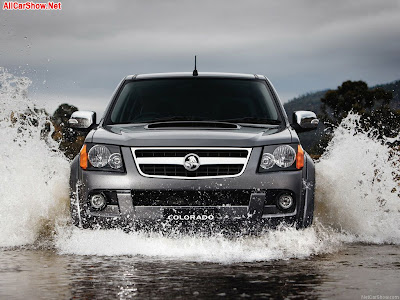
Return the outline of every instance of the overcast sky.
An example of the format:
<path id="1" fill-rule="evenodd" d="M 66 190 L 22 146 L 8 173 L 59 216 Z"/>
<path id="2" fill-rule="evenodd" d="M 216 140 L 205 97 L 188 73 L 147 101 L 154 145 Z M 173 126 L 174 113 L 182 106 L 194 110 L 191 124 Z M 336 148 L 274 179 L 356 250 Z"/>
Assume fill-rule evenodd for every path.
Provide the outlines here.
<path id="1" fill-rule="evenodd" d="M 303 93 L 329 88 L 335 88 L 345 80 L 364 80 L 370 85 L 392 81 L 400 79 L 400 0 L 372 0 L 334 1 L 313 0 L 289 1 L 235 1 L 231 0 L 193 1 L 161 1 L 145 0 L 141 1 L 61 0 L 62 11 L 0 11 L 0 65 L 17 74 L 23 72 L 33 80 L 31 96 L 47 103 L 50 112 L 63 102 L 74 104 L 81 109 L 103 111 L 119 81 L 126 75 L 138 73 L 193 71 L 194 54 L 198 54 L 198 70 L 263 74 L 270 78 L 284 102 Z"/>

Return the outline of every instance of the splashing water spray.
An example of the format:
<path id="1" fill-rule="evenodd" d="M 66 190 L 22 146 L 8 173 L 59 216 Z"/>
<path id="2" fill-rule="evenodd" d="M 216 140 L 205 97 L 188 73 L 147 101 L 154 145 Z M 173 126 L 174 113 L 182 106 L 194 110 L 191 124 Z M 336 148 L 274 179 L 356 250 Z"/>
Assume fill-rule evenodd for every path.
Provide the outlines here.
<path id="1" fill-rule="evenodd" d="M 0 246 L 16 246 L 35 242 L 40 235 L 53 230 L 55 222 L 59 216 L 64 215 L 68 196 L 68 181 L 69 163 L 58 149 L 58 144 L 51 139 L 51 131 L 45 128 L 52 128 L 48 117 L 43 110 L 38 110 L 27 96 L 27 90 L 31 83 L 28 78 L 14 76 L 7 72 L 4 68 L 0 68 L 0 177 Z"/>

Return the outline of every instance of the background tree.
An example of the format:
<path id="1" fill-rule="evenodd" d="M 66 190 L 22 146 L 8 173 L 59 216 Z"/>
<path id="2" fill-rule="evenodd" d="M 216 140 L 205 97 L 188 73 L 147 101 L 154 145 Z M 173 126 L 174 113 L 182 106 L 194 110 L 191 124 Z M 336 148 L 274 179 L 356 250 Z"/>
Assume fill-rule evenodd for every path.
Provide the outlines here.
<path id="1" fill-rule="evenodd" d="M 362 81 L 346 81 L 335 90 L 329 90 L 321 100 L 322 106 L 321 118 L 327 127 L 332 129 L 338 126 L 340 123 L 351 111 L 361 116 L 361 124 L 365 130 L 374 129 L 377 133 L 379 137 L 395 137 L 399 133 L 400 127 L 400 112 L 389 107 L 393 97 L 392 93 L 381 88 L 369 89 L 367 84 Z M 323 145 L 319 145 L 319 152 L 325 148 L 331 138 L 331 134 L 328 133 L 323 139 Z"/>
<path id="2" fill-rule="evenodd" d="M 369 89 L 367 84 L 362 81 L 345 81 L 337 89 L 326 92 L 325 96 L 321 100 L 322 104 L 322 116 L 323 120 L 336 127 L 348 114 L 351 111 L 364 117 L 364 118 L 372 116 L 374 111 L 379 110 L 391 110 L 389 106 L 390 102 L 393 98 L 392 92 L 388 92 L 381 88 Z"/>
<path id="3" fill-rule="evenodd" d="M 85 134 L 74 130 L 68 127 L 68 121 L 72 113 L 79 109 L 75 106 L 64 103 L 59 106 L 55 111 L 52 117 L 52 122 L 54 126 L 55 130 L 52 136 L 54 140 L 60 141 L 60 150 L 63 151 L 66 156 L 71 159 L 78 153 L 83 144 L 85 138 Z"/>

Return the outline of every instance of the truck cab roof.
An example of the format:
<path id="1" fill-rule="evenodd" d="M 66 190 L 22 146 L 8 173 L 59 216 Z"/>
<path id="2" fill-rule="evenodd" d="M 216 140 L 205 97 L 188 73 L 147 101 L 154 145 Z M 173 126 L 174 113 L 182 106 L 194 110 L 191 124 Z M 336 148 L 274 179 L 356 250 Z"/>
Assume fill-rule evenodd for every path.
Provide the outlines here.
<path id="1" fill-rule="evenodd" d="M 240 73 L 233 73 L 211 72 L 198 72 L 198 76 L 193 76 L 193 72 L 172 72 L 168 73 L 160 73 L 140 74 L 130 75 L 126 76 L 125 80 L 142 79 L 151 79 L 174 78 L 188 78 L 192 77 L 205 78 L 219 78 L 242 79 L 266 79 L 265 75 L 248 74 Z"/>

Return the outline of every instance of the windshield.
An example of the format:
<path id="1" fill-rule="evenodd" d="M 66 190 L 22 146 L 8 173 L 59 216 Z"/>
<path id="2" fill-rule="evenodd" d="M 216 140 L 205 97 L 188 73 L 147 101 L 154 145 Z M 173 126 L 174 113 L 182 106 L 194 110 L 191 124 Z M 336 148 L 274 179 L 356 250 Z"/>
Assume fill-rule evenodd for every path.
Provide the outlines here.
<path id="1" fill-rule="evenodd" d="M 278 113 L 271 95 L 265 82 L 254 80 L 203 78 L 187 78 L 183 79 L 159 79 L 131 81 L 125 84 L 116 101 L 111 113 L 111 124 L 146 123 L 178 120 L 183 121 L 217 121 L 268 124 L 280 124 Z"/>

